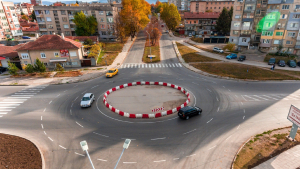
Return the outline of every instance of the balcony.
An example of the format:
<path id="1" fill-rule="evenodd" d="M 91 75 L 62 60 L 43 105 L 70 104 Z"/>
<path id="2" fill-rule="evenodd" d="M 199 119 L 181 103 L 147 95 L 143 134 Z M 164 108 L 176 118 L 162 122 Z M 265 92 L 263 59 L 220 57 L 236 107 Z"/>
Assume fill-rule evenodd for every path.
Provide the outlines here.
<path id="1" fill-rule="evenodd" d="M 254 1 L 246 0 L 245 3 L 246 4 L 256 4 L 256 0 L 255 1 L 253 0 Z"/>
<path id="2" fill-rule="evenodd" d="M 70 24 L 76 24 L 72 21 L 69 21 Z"/>
<path id="3" fill-rule="evenodd" d="M 240 34 L 240 37 L 251 37 L 251 34 Z"/>
<path id="4" fill-rule="evenodd" d="M 69 19 L 74 19 L 74 15 L 68 15 Z"/>
<path id="5" fill-rule="evenodd" d="M 251 22 L 255 19 L 251 18 L 244 18 L 243 17 L 242 22 Z"/>
<path id="6" fill-rule="evenodd" d="M 267 13 L 275 12 L 279 12 L 279 9 L 267 9 Z"/>
<path id="7" fill-rule="evenodd" d="M 75 31 L 75 28 L 71 28 L 72 31 Z"/>

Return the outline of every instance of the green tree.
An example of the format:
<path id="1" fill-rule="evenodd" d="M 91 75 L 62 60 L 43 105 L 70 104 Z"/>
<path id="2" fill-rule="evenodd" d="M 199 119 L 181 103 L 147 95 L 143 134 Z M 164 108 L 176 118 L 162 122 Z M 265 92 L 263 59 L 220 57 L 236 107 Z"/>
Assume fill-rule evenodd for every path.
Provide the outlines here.
<path id="1" fill-rule="evenodd" d="M 217 20 L 216 30 L 221 33 L 224 34 L 228 34 L 230 31 L 231 22 L 230 18 L 229 13 L 226 8 L 223 8 L 223 9 L 218 19 Z"/>
<path id="2" fill-rule="evenodd" d="M 227 45 L 223 47 L 224 52 L 226 49 L 230 51 L 231 52 L 235 50 L 235 44 L 233 43 L 227 43 Z"/>
<path id="3" fill-rule="evenodd" d="M 57 63 L 54 70 L 57 71 L 63 72 L 64 70 L 64 68 L 60 65 L 62 64 Z"/>
<path id="4" fill-rule="evenodd" d="M 26 65 L 25 71 L 28 73 L 33 73 L 34 72 L 34 68 L 31 64 L 27 64 L 29 65 Z"/>
<path id="5" fill-rule="evenodd" d="M 169 30 L 175 31 L 175 29 L 179 24 L 181 20 L 181 18 L 176 6 L 173 4 L 163 3 L 162 6 L 161 18 L 166 24 Z"/>
<path id="6" fill-rule="evenodd" d="M 36 59 L 36 63 L 34 65 L 34 70 L 37 72 L 45 72 L 46 70 L 46 68 L 43 62 L 42 62 L 38 59 Z"/>
<path id="7" fill-rule="evenodd" d="M 93 39 L 88 38 L 86 39 L 85 39 L 83 44 L 86 45 L 90 45 L 90 46 L 94 44 L 92 40 Z"/>
<path id="8" fill-rule="evenodd" d="M 21 10 L 21 15 L 26 15 L 22 12 Z"/>
<path id="9" fill-rule="evenodd" d="M 78 0 L 76 0 L 76 4 L 79 4 Z"/>
<path id="10" fill-rule="evenodd" d="M 13 75 L 17 75 L 19 70 L 13 62 L 12 64 L 9 60 L 8 63 L 8 69 L 10 74 Z"/>
<path id="11" fill-rule="evenodd" d="M 35 11 L 33 10 L 31 15 L 28 17 L 30 17 L 32 22 L 35 20 L 36 20 L 36 18 Z"/>
<path id="12" fill-rule="evenodd" d="M 81 11 L 82 12 L 77 12 L 74 17 L 74 20 L 73 20 L 76 25 L 75 33 L 79 36 L 89 36 L 95 33 L 97 26 L 97 21 L 95 17 L 93 16 L 88 16 L 86 17 L 84 13 Z"/>

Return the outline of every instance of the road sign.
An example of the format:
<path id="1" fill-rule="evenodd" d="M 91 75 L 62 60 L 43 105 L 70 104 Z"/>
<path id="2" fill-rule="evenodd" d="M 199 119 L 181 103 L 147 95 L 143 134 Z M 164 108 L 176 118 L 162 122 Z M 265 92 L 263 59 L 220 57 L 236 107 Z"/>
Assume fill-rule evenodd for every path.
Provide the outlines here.
<path id="1" fill-rule="evenodd" d="M 299 126 L 300 128 L 300 110 L 294 106 L 292 105 L 291 104 L 290 110 L 288 114 L 287 119 L 293 123 L 292 129 L 291 130 L 289 136 L 290 137 L 294 140 L 298 129 Z"/>

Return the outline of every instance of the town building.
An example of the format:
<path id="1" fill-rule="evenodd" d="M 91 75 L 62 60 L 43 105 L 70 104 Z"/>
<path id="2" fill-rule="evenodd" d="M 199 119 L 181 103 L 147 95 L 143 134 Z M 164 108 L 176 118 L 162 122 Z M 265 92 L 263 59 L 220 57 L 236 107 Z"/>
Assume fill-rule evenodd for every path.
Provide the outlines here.
<path id="1" fill-rule="evenodd" d="M 222 12 L 223 8 L 227 8 L 225 9 L 230 10 L 230 8 L 234 6 L 234 0 L 227 1 L 223 1 L 219 0 L 220 1 L 191 1 L 190 4 L 190 12 L 204 12 L 208 11 L 215 12 Z"/>
<path id="2" fill-rule="evenodd" d="M 36 15 L 40 33 L 43 35 L 50 35 L 54 33 L 58 34 L 63 33 L 67 36 L 76 36 L 75 31 L 75 24 L 73 21 L 75 13 L 82 11 L 86 15 L 91 15 L 95 17 L 97 21 L 98 25 L 95 35 L 100 37 L 102 39 L 108 40 L 112 40 L 116 38 L 113 34 L 114 30 L 114 19 L 118 12 L 118 7 L 114 6 L 114 4 L 109 4 L 105 4 L 92 6 L 90 5 L 74 7 L 75 6 L 34 6 L 34 10 Z"/>
<path id="3" fill-rule="evenodd" d="M 31 4 L 36 5 L 42 5 L 42 0 L 30 0 L 31 2 Z"/>
<path id="4" fill-rule="evenodd" d="M 14 5 L 14 3 L 12 2 L 8 2 L 0 1 L 1 5 L 0 6 L 0 19 L 1 17 L 0 24 L 0 39 L 3 39 L 21 36 L 23 35 L 18 19 Z"/>
<path id="5" fill-rule="evenodd" d="M 18 15 L 21 15 L 21 13 L 25 13 L 23 14 L 28 16 L 32 14 L 33 8 L 34 5 L 29 3 L 17 3 L 19 4 L 15 4 L 15 10 Z"/>
<path id="6" fill-rule="evenodd" d="M 21 60 L 21 63 L 26 65 L 29 64 L 35 64 L 37 58 L 44 63 L 47 68 L 54 68 L 57 63 L 61 64 L 65 67 L 81 67 L 81 60 L 83 60 L 84 51 L 83 46 L 81 43 L 64 37 L 63 33 L 61 36 L 57 35 L 45 35 L 38 37 L 35 41 L 31 42 L 27 42 L 20 47 L 16 49 Z"/>
<path id="7" fill-rule="evenodd" d="M 0 67 L 8 67 L 8 61 L 15 64 L 19 69 L 22 69 L 20 62 L 19 55 L 18 57 L 18 52 L 15 50 L 23 45 L 21 44 L 14 46 L 6 46 L 2 44 L 0 46 Z"/>
<path id="8" fill-rule="evenodd" d="M 39 32 L 39 28 L 37 23 L 36 22 L 32 22 L 24 20 L 25 19 L 20 19 L 19 21 L 22 28 L 23 34 L 24 35 L 36 35 L 34 34 Z"/>

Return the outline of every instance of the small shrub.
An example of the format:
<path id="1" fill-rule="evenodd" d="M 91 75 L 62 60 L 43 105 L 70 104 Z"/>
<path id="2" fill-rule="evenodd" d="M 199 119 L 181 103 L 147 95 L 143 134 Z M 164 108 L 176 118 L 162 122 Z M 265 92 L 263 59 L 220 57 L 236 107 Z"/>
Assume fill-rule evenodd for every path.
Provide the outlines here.
<path id="1" fill-rule="evenodd" d="M 9 60 L 8 62 L 8 66 L 9 64 L 8 69 L 10 74 L 13 75 L 17 75 L 19 70 L 13 62 L 12 64 Z"/>
<path id="2" fill-rule="evenodd" d="M 34 67 L 34 71 L 39 72 L 45 72 L 46 71 L 46 67 L 43 62 L 38 59 L 37 59 L 35 64 Z"/>
<path id="3" fill-rule="evenodd" d="M 34 67 L 30 64 L 28 64 L 25 69 L 26 72 L 29 73 L 33 73 L 34 71 Z"/>
<path id="4" fill-rule="evenodd" d="M 63 72 L 64 70 L 64 68 L 58 63 L 57 62 L 55 69 L 55 71 L 58 71 Z"/>
<path id="5" fill-rule="evenodd" d="M 233 43 L 226 43 L 228 44 L 224 47 L 223 48 L 224 51 L 229 50 L 231 52 L 235 50 L 235 44 Z"/>
<path id="6" fill-rule="evenodd" d="M 258 134 L 254 137 L 258 137 L 263 136 L 263 134 Z"/>
<path id="7" fill-rule="evenodd" d="M 93 45 L 94 44 L 92 40 L 93 39 L 88 38 L 86 39 L 85 39 L 83 44 L 86 45 Z"/>
<path id="8" fill-rule="evenodd" d="M 251 140 L 248 142 L 253 143 L 253 140 Z"/>
<path id="9" fill-rule="evenodd" d="M 253 148 L 252 147 L 248 148 L 252 150 Z"/>

